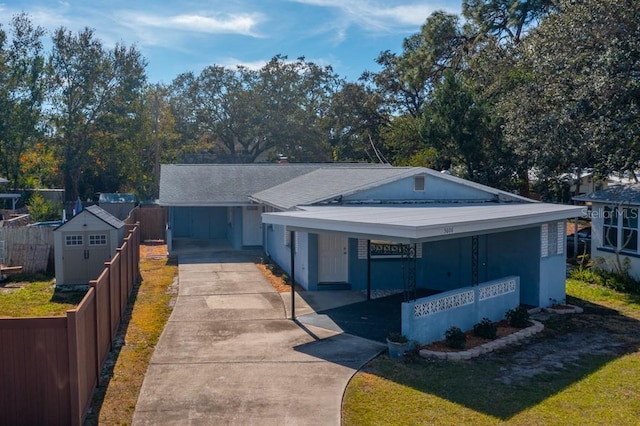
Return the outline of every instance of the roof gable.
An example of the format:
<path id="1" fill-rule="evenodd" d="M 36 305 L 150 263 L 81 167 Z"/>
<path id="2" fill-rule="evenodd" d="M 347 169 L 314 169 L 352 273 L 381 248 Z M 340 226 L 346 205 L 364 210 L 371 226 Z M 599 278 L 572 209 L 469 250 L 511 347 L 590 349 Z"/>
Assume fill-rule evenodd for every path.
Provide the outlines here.
<path id="1" fill-rule="evenodd" d="M 96 205 L 92 205 L 86 207 L 79 213 L 74 216 L 66 222 L 59 226 L 55 230 L 63 228 L 68 224 L 87 214 L 91 215 L 113 228 L 118 229 L 124 227 L 125 223 L 120 220 L 103 209 Z"/>
<path id="2" fill-rule="evenodd" d="M 416 168 L 388 167 L 364 167 L 322 168 L 252 195 L 250 198 L 255 201 L 263 203 L 285 210 L 301 205 L 309 205 L 332 200 L 342 196 L 363 191 L 383 184 L 392 181 L 403 178 L 416 172 Z"/>

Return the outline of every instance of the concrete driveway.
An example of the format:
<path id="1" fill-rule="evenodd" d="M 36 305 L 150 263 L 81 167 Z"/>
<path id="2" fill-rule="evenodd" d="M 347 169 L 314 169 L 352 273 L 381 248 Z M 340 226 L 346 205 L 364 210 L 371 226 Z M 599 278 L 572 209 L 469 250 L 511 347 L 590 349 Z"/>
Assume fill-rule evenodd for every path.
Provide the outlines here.
<path id="1" fill-rule="evenodd" d="M 182 425 L 340 425 L 341 401 L 345 387 L 356 370 L 387 347 L 383 344 L 338 331 L 286 319 L 289 294 L 279 295 L 261 274 L 247 255 L 242 253 L 216 253 L 205 256 L 197 254 L 179 257 L 179 293 L 174 310 L 161 336 L 146 373 L 133 418 L 133 425 L 177 424 Z M 299 297 L 296 312 L 309 313 L 312 309 Z"/>

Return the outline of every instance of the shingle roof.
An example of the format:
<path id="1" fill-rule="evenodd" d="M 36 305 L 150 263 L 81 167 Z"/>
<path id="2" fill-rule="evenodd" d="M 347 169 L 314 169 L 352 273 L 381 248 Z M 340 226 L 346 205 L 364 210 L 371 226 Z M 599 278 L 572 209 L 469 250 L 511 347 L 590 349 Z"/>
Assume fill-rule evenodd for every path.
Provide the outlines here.
<path id="1" fill-rule="evenodd" d="M 353 194 L 390 181 L 420 172 L 421 169 L 406 167 L 345 167 L 343 168 L 322 168 L 252 195 L 251 199 L 282 209 L 287 210 L 299 205 L 308 205 L 333 199 L 342 195 Z"/>
<path id="2" fill-rule="evenodd" d="M 96 205 L 86 206 L 85 210 L 103 221 L 116 229 L 122 228 L 126 224 L 103 209 Z"/>
<path id="3" fill-rule="evenodd" d="M 573 200 L 585 202 L 594 202 L 606 204 L 617 204 L 640 205 L 640 184 L 630 184 L 626 185 L 617 185 L 609 187 L 605 189 L 574 197 Z"/>
<path id="4" fill-rule="evenodd" d="M 354 165 L 334 163 L 328 164 L 315 163 L 317 164 L 245 164 L 238 165 L 230 164 L 170 164 L 161 166 L 160 191 L 159 204 L 170 206 L 208 206 L 238 204 L 249 204 L 249 196 L 323 167 L 358 167 Z"/>

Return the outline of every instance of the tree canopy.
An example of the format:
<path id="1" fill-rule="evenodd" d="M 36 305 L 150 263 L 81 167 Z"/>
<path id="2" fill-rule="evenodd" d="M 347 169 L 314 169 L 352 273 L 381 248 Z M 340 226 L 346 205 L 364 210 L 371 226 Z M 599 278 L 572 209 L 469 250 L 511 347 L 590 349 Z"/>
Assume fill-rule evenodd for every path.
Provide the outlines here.
<path id="1" fill-rule="evenodd" d="M 146 61 L 136 46 L 105 46 L 88 27 L 76 33 L 60 27 L 49 35 L 25 14 L 15 15 L 7 29 L 0 27 L 0 176 L 8 178 L 11 188 L 65 186 L 67 200 L 90 197 L 96 192 L 132 191 L 144 198 L 158 196 L 159 164 L 167 162 L 194 161 L 235 162 L 271 162 L 284 155 L 294 162 L 355 161 L 427 166 L 503 189 L 529 194 L 529 177 L 536 174 L 543 186 L 563 176 L 594 168 L 602 176 L 615 172 L 636 171 L 640 164 L 640 2 L 633 0 L 462 0 L 462 16 L 438 10 L 426 18 L 419 31 L 404 39 L 400 53 L 383 49 L 376 59 L 378 71 L 366 71 L 358 81 L 346 82 L 328 66 L 321 66 L 302 57 L 293 60 L 278 54 L 259 68 L 211 66 L 180 74 L 168 85 L 146 83 Z"/>

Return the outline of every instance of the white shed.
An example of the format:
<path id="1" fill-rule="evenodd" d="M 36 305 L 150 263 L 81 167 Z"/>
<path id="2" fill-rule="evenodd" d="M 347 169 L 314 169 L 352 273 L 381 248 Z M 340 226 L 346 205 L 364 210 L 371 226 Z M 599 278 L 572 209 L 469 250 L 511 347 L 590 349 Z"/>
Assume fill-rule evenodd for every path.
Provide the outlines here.
<path id="1" fill-rule="evenodd" d="M 125 229 L 125 223 L 96 205 L 88 206 L 65 223 L 54 230 L 54 242 L 56 286 L 83 285 L 88 285 L 90 280 L 96 279 L 104 268 L 104 263 L 110 260 L 114 256 L 124 237 Z"/>

